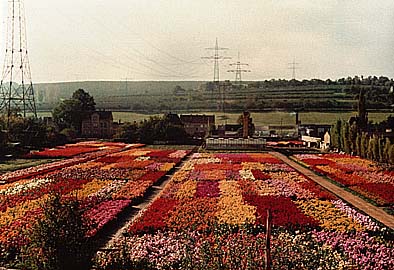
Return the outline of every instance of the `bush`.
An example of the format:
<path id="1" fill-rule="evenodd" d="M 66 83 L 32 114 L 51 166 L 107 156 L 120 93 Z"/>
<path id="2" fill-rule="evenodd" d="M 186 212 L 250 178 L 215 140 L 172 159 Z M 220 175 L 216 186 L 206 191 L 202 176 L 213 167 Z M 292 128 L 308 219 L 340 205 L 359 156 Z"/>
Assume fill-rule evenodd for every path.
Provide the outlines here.
<path id="1" fill-rule="evenodd" d="M 88 240 L 86 236 L 89 227 L 84 223 L 78 202 L 69 200 L 65 201 L 58 195 L 55 195 L 47 200 L 43 208 L 43 216 L 34 227 L 30 236 L 31 241 L 29 245 L 23 252 L 22 260 L 25 268 L 29 269 L 52 270 L 87 269 L 89 265 L 89 259 L 87 259 L 89 252 Z"/>

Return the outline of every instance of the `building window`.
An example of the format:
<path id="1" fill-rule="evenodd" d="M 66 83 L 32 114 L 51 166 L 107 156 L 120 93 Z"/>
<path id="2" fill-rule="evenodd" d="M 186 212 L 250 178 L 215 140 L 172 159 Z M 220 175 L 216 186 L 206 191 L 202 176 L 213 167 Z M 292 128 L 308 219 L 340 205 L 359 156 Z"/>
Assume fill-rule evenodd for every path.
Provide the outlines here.
<path id="1" fill-rule="evenodd" d="M 99 122 L 99 116 L 97 114 L 93 114 L 95 115 L 92 115 L 92 122 Z"/>

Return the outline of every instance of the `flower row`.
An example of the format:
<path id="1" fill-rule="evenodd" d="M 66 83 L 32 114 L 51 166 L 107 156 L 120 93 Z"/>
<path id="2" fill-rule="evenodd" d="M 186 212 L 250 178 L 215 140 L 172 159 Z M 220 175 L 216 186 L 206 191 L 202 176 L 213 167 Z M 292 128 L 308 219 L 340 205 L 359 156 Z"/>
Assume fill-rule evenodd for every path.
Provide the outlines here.
<path id="1" fill-rule="evenodd" d="M 394 196 L 391 195 L 394 193 L 394 176 L 392 172 L 383 169 L 371 161 L 352 156 L 339 154 L 327 154 L 323 155 L 305 154 L 294 155 L 301 162 L 302 162 L 317 172 L 325 175 L 329 177 L 333 180 L 341 184 L 349 187 L 360 194 L 382 205 L 394 204 Z"/>
<path id="2" fill-rule="evenodd" d="M 112 252 L 102 251 L 97 254 L 94 265 L 99 269 L 108 270 L 122 269 L 126 266 L 133 269 L 258 269 L 265 269 L 265 233 L 251 234 L 244 231 L 234 232 L 230 230 L 220 229 L 207 234 L 198 234 L 192 231 L 184 232 L 158 232 L 154 234 L 136 235 L 117 239 L 108 247 Z M 315 231 L 303 232 L 291 232 L 279 230 L 273 230 L 271 238 L 271 259 L 272 269 L 345 269 L 386 270 L 394 268 L 394 249 L 380 242 L 364 233 L 349 234 L 337 232 L 319 232 Z"/>

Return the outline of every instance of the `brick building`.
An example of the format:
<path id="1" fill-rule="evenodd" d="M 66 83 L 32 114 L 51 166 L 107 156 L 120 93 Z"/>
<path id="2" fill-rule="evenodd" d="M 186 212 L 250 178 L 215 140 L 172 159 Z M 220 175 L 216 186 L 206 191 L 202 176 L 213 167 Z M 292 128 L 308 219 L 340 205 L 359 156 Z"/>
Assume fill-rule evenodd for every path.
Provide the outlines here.
<path id="1" fill-rule="evenodd" d="M 185 131 L 190 135 L 194 137 L 204 138 L 207 134 L 208 136 L 209 131 L 214 129 L 215 127 L 215 116 L 213 115 L 180 115 L 180 119 L 184 126 Z"/>
<path id="2" fill-rule="evenodd" d="M 111 111 L 96 111 L 91 114 L 83 119 L 82 124 L 82 137 L 107 138 L 112 138 L 114 133 L 113 116 Z"/>

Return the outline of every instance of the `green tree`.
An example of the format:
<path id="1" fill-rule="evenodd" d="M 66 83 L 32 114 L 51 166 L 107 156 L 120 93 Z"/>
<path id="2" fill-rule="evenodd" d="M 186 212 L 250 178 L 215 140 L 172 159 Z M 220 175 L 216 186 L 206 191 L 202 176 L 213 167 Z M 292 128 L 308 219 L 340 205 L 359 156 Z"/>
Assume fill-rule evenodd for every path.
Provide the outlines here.
<path id="1" fill-rule="evenodd" d="M 77 100 L 78 100 L 80 104 L 82 109 L 85 111 L 91 112 L 95 111 L 95 106 L 96 104 L 93 97 L 87 92 L 86 93 L 83 89 L 79 89 L 73 93 L 72 98 L 72 99 Z"/>
<path id="2" fill-rule="evenodd" d="M 394 164 L 394 145 L 393 143 L 390 147 L 389 152 L 389 162 L 390 164 Z"/>
<path id="3" fill-rule="evenodd" d="M 386 139 L 383 150 L 383 158 L 384 162 L 385 162 L 389 163 L 390 161 L 390 150 L 392 145 L 390 140 L 391 139 L 387 138 Z"/>
<path id="4" fill-rule="evenodd" d="M 361 138 L 361 154 L 360 152 L 361 157 L 366 158 L 368 156 L 368 152 L 369 138 L 366 133 L 363 132 Z"/>
<path id="5" fill-rule="evenodd" d="M 70 201 L 62 199 L 59 195 L 53 195 L 43 206 L 43 216 L 34 227 L 30 237 L 31 241 L 30 245 L 26 248 L 23 261 L 27 268 L 45 270 L 58 270 L 81 269 L 87 269 L 89 262 L 87 258 L 90 254 L 87 237 L 86 237 L 89 227 L 84 223 L 78 202 L 74 200 Z"/>
<path id="6" fill-rule="evenodd" d="M 137 142 L 139 141 L 138 127 L 137 123 L 125 123 L 119 128 L 117 132 L 114 136 L 115 139 L 118 139 L 128 143 Z"/>
<path id="7" fill-rule="evenodd" d="M 349 154 L 351 153 L 351 142 L 349 138 L 350 138 L 349 126 L 348 122 L 344 122 L 342 126 L 341 139 L 342 142 L 341 143 L 343 146 L 343 151 L 344 151 Z"/>
<path id="8" fill-rule="evenodd" d="M 119 139 L 126 142 L 139 142 L 149 144 L 153 143 L 156 141 L 168 141 L 178 143 L 186 143 L 189 137 L 184 128 L 178 117 L 169 117 L 170 114 L 163 117 L 151 117 L 147 120 L 142 121 L 138 124 L 136 123 L 127 123 L 122 126 L 119 130 L 115 136 L 115 138 Z"/>
<path id="9" fill-rule="evenodd" d="M 6 148 L 7 140 L 6 133 L 1 130 L 0 131 L 0 158 L 6 154 Z"/>
<path id="10" fill-rule="evenodd" d="M 80 133 L 82 121 L 84 117 L 90 114 L 95 111 L 95 103 L 93 97 L 86 92 L 82 89 L 78 89 L 78 90 L 74 92 L 71 99 L 66 100 L 62 101 L 59 105 L 55 107 L 52 113 L 55 122 L 61 130 L 65 128 L 70 128 L 74 129 L 78 133 Z"/>
<path id="11" fill-rule="evenodd" d="M 367 157 L 372 160 L 377 161 L 379 160 L 379 144 L 378 139 L 376 136 L 372 136 L 374 137 L 370 138 L 368 145 L 368 150 Z"/>
<path id="12" fill-rule="evenodd" d="M 361 88 L 359 93 L 358 104 L 358 124 L 361 130 L 364 131 L 365 131 L 367 127 L 368 119 L 366 105 L 365 90 L 362 88 Z"/>
<path id="13" fill-rule="evenodd" d="M 342 124 L 342 120 L 338 119 L 334 124 L 332 127 L 331 132 L 331 142 L 333 147 L 338 149 L 340 150 L 342 149 L 341 140 L 341 133 L 342 127 L 341 129 Z"/>
<path id="14" fill-rule="evenodd" d="M 384 162 L 384 139 L 380 137 L 376 140 L 378 140 L 378 148 L 379 158 L 379 162 Z"/>
<path id="15" fill-rule="evenodd" d="M 361 156 L 362 150 L 362 146 L 361 142 L 362 138 L 362 134 L 358 133 L 357 132 L 356 141 L 356 154 L 359 156 Z"/>
<path id="16" fill-rule="evenodd" d="M 357 151 L 357 136 L 359 132 L 358 131 L 358 126 L 356 122 L 356 121 L 352 123 L 349 128 L 349 137 L 348 139 L 350 143 L 351 152 L 356 153 Z"/>

